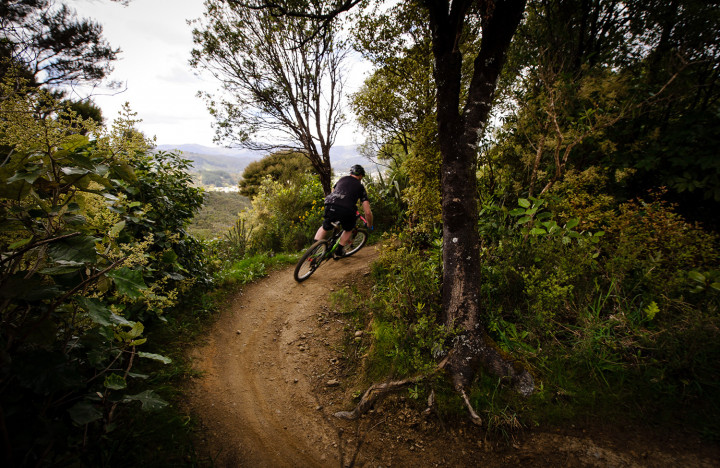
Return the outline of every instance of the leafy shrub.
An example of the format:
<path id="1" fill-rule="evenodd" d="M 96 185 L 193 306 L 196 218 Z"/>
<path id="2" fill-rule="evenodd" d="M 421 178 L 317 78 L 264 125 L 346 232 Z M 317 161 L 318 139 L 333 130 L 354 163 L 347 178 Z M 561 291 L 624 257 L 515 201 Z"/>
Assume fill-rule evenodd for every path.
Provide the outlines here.
<path id="1" fill-rule="evenodd" d="M 247 219 L 253 231 L 251 238 L 251 250 L 255 252 L 270 251 L 276 252 L 287 251 L 296 251 L 308 245 L 313 238 L 322 221 L 322 217 L 324 212 L 322 187 L 316 177 L 306 174 L 293 183 L 275 181 L 270 178 L 264 179 L 256 196 L 252 201 L 252 209 L 247 215 Z"/>
<path id="2" fill-rule="evenodd" d="M 149 144 L 133 128 L 132 113 L 117 122 L 108 135 L 100 135 L 95 124 L 58 109 L 52 97 L 41 91 L 33 94 L 15 94 L 5 88 L 0 106 L 0 145 L 5 163 L 0 169 L 0 317 L 2 425 L 13 449 L 5 457 L 17 465 L 98 464 L 103 441 L 117 427 L 122 405 L 138 405 L 147 410 L 161 408 L 167 404 L 142 381 L 150 376 L 135 372 L 141 359 L 165 364 L 170 360 L 149 350 L 144 325 L 162 318 L 193 285 L 209 283 L 199 244 L 184 232 L 184 227 L 202 202 L 202 195 L 188 184 L 187 162 L 172 154 L 148 155 Z"/>
<path id="3" fill-rule="evenodd" d="M 717 237 L 704 231 L 697 225 L 690 224 L 674 211 L 674 207 L 656 197 L 654 201 L 637 200 L 621 205 L 619 214 L 614 221 L 607 229 L 609 237 L 607 247 L 607 276 L 612 279 L 620 290 L 641 295 L 646 303 L 653 300 L 669 305 L 673 299 L 695 301 L 696 297 L 687 296 L 689 288 L 689 272 L 698 269 L 712 269 L 717 267 L 720 262 Z"/>
<path id="4" fill-rule="evenodd" d="M 602 216 L 605 236 L 572 231 L 585 223 L 568 220 L 554 223 L 552 211 L 559 205 L 550 204 L 547 216 L 541 216 L 543 204 L 536 200 L 520 200 L 521 206 L 511 211 L 492 205 L 485 206 L 481 215 L 483 281 L 481 287 L 488 331 L 501 347 L 527 360 L 536 368 L 541 384 L 539 398 L 547 408 L 556 407 L 558 393 L 573 401 L 575 410 L 586 411 L 603 406 L 610 414 L 631 404 L 661 415 L 682 404 L 696 409 L 685 413 L 701 418 L 708 408 L 706 402 L 717 398 L 719 387 L 709 376 L 719 373 L 720 333 L 719 294 L 713 287 L 719 256 L 716 236 L 686 222 L 657 197 L 652 203 L 638 200 L 620 206 L 615 216 Z"/>
<path id="5" fill-rule="evenodd" d="M 381 174 L 377 176 L 377 179 L 368 174 L 362 181 L 365 186 L 370 200 L 373 213 L 374 223 L 374 229 L 380 232 L 383 232 L 402 225 L 405 221 L 407 208 L 403 195 L 408 183 L 408 178 L 398 171 L 394 171 L 384 176 Z"/>
<path id="6" fill-rule="evenodd" d="M 405 376 L 426 371 L 435 367 L 438 358 L 445 352 L 447 341 L 452 333 L 444 326 L 440 317 L 440 273 L 439 250 L 425 251 L 414 249 L 399 238 L 389 238 L 383 245 L 380 258 L 373 264 L 373 275 L 376 281 L 370 302 L 373 334 L 373 341 L 368 360 L 369 373 L 376 377 Z"/>

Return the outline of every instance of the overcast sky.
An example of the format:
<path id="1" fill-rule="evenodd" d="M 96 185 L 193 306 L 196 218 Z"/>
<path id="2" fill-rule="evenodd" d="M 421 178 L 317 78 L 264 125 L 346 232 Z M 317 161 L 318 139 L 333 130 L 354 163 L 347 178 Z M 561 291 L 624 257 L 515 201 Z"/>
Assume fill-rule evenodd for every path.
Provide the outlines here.
<path id="1" fill-rule="evenodd" d="M 132 0 L 127 7 L 108 0 L 66 0 L 67 4 L 75 9 L 80 17 L 91 18 L 103 25 L 105 37 L 113 47 L 123 50 L 109 79 L 124 82 L 127 88 L 124 92 L 113 95 L 113 91 L 95 89 L 94 101 L 102 108 L 107 123 L 115 119 L 123 103 L 127 102 L 143 121 L 138 127 L 149 137 L 156 136 L 158 145 L 168 144 L 177 145 L 191 143 L 213 146 L 212 120 L 202 100 L 196 96 L 198 90 L 212 91 L 218 88 L 210 77 L 203 80 L 195 75 L 188 63 L 193 46 L 191 29 L 186 20 L 201 17 L 204 9 L 202 0 Z M 362 137 L 348 128 L 335 144 L 339 145 L 362 143 Z"/>

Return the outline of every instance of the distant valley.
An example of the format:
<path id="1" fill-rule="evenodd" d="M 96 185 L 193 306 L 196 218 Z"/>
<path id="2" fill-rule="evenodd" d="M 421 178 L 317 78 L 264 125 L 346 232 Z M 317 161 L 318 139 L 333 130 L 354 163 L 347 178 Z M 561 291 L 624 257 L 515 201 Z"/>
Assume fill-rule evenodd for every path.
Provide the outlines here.
<path id="1" fill-rule="evenodd" d="M 194 144 L 185 144 L 181 145 L 159 145 L 157 149 L 163 151 L 181 151 L 183 157 L 192 161 L 193 168 L 191 173 L 197 185 L 208 187 L 235 187 L 238 183 L 246 166 L 252 162 L 261 159 L 266 153 L 240 149 L 215 148 Z M 350 167 L 355 164 L 361 164 L 372 172 L 373 168 L 369 160 L 359 154 L 357 145 L 335 146 L 331 151 L 331 161 L 335 174 L 342 174 L 347 173 Z"/>

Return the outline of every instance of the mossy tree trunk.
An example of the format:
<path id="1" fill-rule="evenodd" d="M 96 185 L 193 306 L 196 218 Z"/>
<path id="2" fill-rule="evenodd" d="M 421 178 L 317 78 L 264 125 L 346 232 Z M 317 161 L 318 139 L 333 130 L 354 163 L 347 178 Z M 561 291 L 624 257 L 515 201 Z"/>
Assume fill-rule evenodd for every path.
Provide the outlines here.
<path id="1" fill-rule="evenodd" d="M 477 148 L 488 119 L 498 78 L 512 37 L 522 17 L 526 0 L 484 1 L 453 1 L 449 10 L 447 2 L 439 0 L 424 0 L 430 16 L 437 88 L 439 145 L 441 154 L 443 241 L 443 311 L 446 324 L 461 327 L 462 332 L 455 341 L 444 366 L 450 375 L 456 390 L 462 394 L 472 414 L 465 391 L 481 366 L 498 375 L 509 377 L 521 393 L 530 393 L 533 387 L 532 376 L 521 367 L 517 366 L 494 345 L 482 327 L 479 288 L 481 279 L 478 230 Z M 460 47 L 468 15 L 471 10 L 481 12 L 482 39 L 480 49 L 474 59 L 474 69 L 464 103 L 461 101 L 462 63 L 463 59 Z"/>

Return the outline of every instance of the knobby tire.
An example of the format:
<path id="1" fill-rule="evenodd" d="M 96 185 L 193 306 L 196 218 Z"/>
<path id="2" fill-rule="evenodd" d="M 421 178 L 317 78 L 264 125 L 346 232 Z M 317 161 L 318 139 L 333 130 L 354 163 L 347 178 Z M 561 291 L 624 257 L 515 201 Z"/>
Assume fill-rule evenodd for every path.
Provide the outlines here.
<path id="1" fill-rule="evenodd" d="M 365 229 L 359 228 L 353 237 L 352 243 L 345 247 L 345 256 L 347 257 L 352 255 L 358 251 L 366 244 L 368 237 L 368 231 Z"/>
<path id="2" fill-rule="evenodd" d="M 327 241 L 316 241 L 317 242 L 310 246 L 300 259 L 294 271 L 294 278 L 297 282 L 301 282 L 310 277 L 322 262 L 327 246 Z"/>

